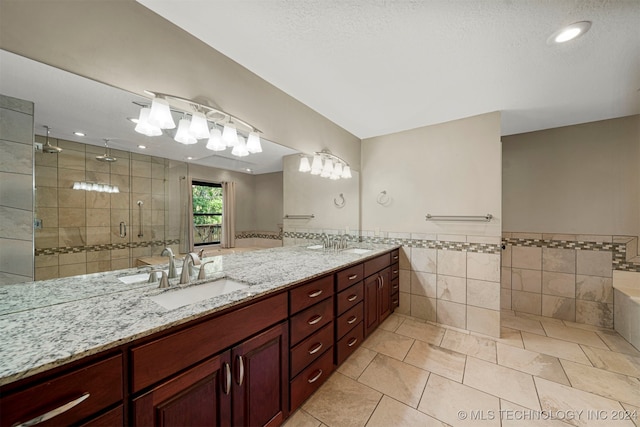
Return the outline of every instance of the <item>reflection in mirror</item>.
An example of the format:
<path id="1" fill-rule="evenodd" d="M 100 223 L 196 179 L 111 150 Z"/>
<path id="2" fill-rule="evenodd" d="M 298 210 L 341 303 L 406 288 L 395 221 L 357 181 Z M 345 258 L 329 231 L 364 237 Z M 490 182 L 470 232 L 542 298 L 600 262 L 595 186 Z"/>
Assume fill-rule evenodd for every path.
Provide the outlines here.
<path id="1" fill-rule="evenodd" d="M 25 263 L 25 270 L 35 271 L 34 275 L 0 274 L 0 284 L 62 277 L 126 268 L 155 263 L 166 263 L 167 259 L 159 256 L 164 246 L 170 246 L 177 255 L 193 249 L 193 216 L 191 210 L 190 186 L 192 180 L 218 183 L 235 182 L 235 203 L 230 202 L 228 216 L 235 225 L 231 245 L 241 249 L 282 245 L 283 200 L 282 157 L 296 152 L 262 138 L 263 152 L 240 158 L 231 155 L 229 150 L 215 153 L 205 148 L 206 141 L 191 145 L 176 144 L 171 133 L 151 139 L 134 131 L 134 125 L 126 119 L 138 116 L 140 105 L 148 99 L 0 50 L 0 93 L 7 99 L 17 98 L 34 102 L 33 126 L 36 142 L 45 145 L 47 141 L 44 125 L 51 126 L 49 144 L 63 149 L 57 154 L 35 151 L 33 167 L 18 172 L 36 183 L 34 202 L 26 206 L 37 220 L 35 233 L 28 223 L 21 241 L 30 242 L 29 257 L 14 260 Z M 119 192 L 73 190 L 75 183 L 106 184 L 118 187 Z M 100 161 L 105 153 L 105 138 L 114 161 Z M 5 174 L 8 166 L 5 162 L 0 173 Z M 82 132 L 86 136 L 78 136 L 73 132 Z"/>

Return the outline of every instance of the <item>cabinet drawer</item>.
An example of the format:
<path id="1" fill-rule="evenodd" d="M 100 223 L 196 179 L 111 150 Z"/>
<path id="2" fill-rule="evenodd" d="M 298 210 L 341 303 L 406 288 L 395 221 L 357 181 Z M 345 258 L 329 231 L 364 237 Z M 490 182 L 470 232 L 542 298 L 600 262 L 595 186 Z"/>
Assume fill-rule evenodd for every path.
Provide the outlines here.
<path id="1" fill-rule="evenodd" d="M 398 292 L 399 292 L 399 278 L 394 278 L 396 279 L 392 279 L 391 284 L 391 290 L 390 290 L 392 294 Z"/>
<path id="2" fill-rule="evenodd" d="M 333 315 L 333 298 L 331 297 L 303 311 L 292 317 L 290 323 L 291 331 L 290 335 L 291 345 L 294 345 L 308 336 L 321 328 L 328 323 L 332 321 Z"/>
<path id="3" fill-rule="evenodd" d="M 296 409 L 314 392 L 319 388 L 330 375 L 334 368 L 333 359 L 333 351 L 326 351 L 322 356 L 310 365 L 291 381 L 290 397 L 291 407 L 291 413 Z"/>
<path id="4" fill-rule="evenodd" d="M 132 391 L 136 392 L 202 360 L 213 355 L 282 320 L 287 318 L 287 294 L 283 293 L 206 321 L 140 346 L 131 349 L 132 385 Z"/>
<path id="5" fill-rule="evenodd" d="M 0 402 L 0 412 L 2 420 L 2 425 L 12 425 L 27 422 L 37 417 L 67 406 L 69 409 L 50 419 L 41 423 L 41 425 L 71 425 L 123 399 L 123 384 L 122 355 L 118 355 L 73 371 L 14 394 L 3 396 Z M 74 407 L 71 402 L 78 402 Z"/>
<path id="6" fill-rule="evenodd" d="M 399 293 L 393 293 L 391 297 L 391 309 L 394 310 L 394 309 L 399 307 Z"/>
<path id="7" fill-rule="evenodd" d="M 391 263 L 399 262 L 399 249 L 396 249 L 392 251 L 390 255 L 391 255 Z"/>
<path id="8" fill-rule="evenodd" d="M 119 406 L 81 425 L 80 427 L 107 427 L 120 426 L 124 425 L 124 414 L 123 405 L 119 405 Z"/>
<path id="9" fill-rule="evenodd" d="M 313 281 L 307 284 L 294 289 L 289 292 L 290 304 L 290 313 L 294 314 L 320 301 L 325 299 L 333 294 L 333 274 Z"/>
<path id="10" fill-rule="evenodd" d="M 389 266 L 391 258 L 390 252 L 385 254 L 377 257 L 370 260 L 364 262 L 364 272 L 365 278 Z"/>
<path id="11" fill-rule="evenodd" d="M 336 348 L 336 358 L 337 366 L 341 364 L 359 347 L 363 340 L 364 332 L 364 323 L 360 321 L 351 331 L 338 341 Z"/>
<path id="12" fill-rule="evenodd" d="M 399 278 L 399 263 L 397 262 L 391 265 L 391 278 L 392 280 L 398 278 Z"/>
<path id="13" fill-rule="evenodd" d="M 336 280 L 337 286 L 336 288 L 338 292 L 360 281 L 364 278 L 364 264 L 359 264 L 336 273 Z"/>
<path id="14" fill-rule="evenodd" d="M 337 316 L 343 313 L 357 304 L 362 301 L 364 292 L 364 287 L 363 282 L 359 282 L 359 283 L 348 288 L 341 292 L 337 296 Z"/>
<path id="15" fill-rule="evenodd" d="M 336 335 L 338 339 L 342 338 L 346 334 L 352 329 L 360 322 L 363 320 L 363 303 L 359 303 L 359 304 L 349 310 L 339 317 L 336 322 Z"/>
<path id="16" fill-rule="evenodd" d="M 290 358 L 291 362 L 291 378 L 297 375 L 304 368 L 323 354 L 327 350 L 333 346 L 333 322 L 330 322 L 321 329 L 291 349 L 291 354 Z"/>

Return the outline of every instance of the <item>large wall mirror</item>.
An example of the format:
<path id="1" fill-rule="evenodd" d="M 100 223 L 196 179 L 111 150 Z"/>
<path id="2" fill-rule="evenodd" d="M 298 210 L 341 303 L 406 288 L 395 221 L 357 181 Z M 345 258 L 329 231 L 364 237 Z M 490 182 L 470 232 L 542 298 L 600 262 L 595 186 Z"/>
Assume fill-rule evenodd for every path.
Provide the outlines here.
<path id="1" fill-rule="evenodd" d="M 195 226 L 188 207 L 192 181 L 217 184 L 234 182 L 236 199 L 232 213 L 235 225 L 235 247 L 250 249 L 303 243 L 323 232 L 357 234 L 359 221 L 359 176 L 354 169 L 354 179 L 336 182 L 316 176 L 302 175 L 296 170 L 301 153 L 262 138 L 262 152 L 240 158 L 232 155 L 229 150 L 214 152 L 205 148 L 206 140 L 190 145 L 176 143 L 173 130 L 156 137 L 148 137 L 134 131 L 135 124 L 129 120 L 138 117 L 140 105 L 149 104 L 150 99 L 0 50 L 0 94 L 34 102 L 35 141 L 45 147 L 34 154 L 34 257 L 32 261 L 35 280 L 39 280 L 134 267 L 155 259 L 166 245 L 179 254 L 193 249 L 194 243 L 218 242 L 216 227 Z M 118 186 L 119 193 L 73 189 L 96 184 L 106 190 Z M 301 214 L 315 214 L 312 220 L 285 218 Z M 50 146 L 62 148 L 57 155 Z"/>

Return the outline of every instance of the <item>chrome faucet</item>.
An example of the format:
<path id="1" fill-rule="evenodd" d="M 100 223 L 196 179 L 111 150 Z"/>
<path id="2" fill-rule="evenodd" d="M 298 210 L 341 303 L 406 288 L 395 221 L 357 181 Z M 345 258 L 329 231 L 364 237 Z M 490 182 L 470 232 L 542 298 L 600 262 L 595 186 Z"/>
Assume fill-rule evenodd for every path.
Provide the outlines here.
<path id="1" fill-rule="evenodd" d="M 177 276 L 177 271 L 175 265 L 174 254 L 171 248 L 167 247 L 166 246 L 162 252 L 161 251 L 161 256 L 168 256 L 169 258 L 169 265 L 168 278 L 176 278 Z"/>
<path id="2" fill-rule="evenodd" d="M 326 233 L 322 233 L 320 237 L 322 245 L 324 249 L 327 249 L 331 247 L 331 241 L 329 237 Z"/>
<path id="3" fill-rule="evenodd" d="M 198 280 L 202 280 L 206 279 L 206 275 L 205 266 L 210 263 L 214 262 L 214 260 L 210 260 L 206 262 L 205 262 L 200 265 L 200 267 L 198 275 Z"/>
<path id="4" fill-rule="evenodd" d="M 150 275 L 148 282 L 151 283 L 157 281 L 157 277 L 156 273 L 161 273 L 161 277 L 158 288 L 162 289 L 169 288 L 170 286 L 167 276 L 167 274 L 162 270 L 151 270 L 149 271 Z"/>
<path id="5" fill-rule="evenodd" d="M 180 279 L 180 284 L 186 284 L 190 283 L 190 265 L 200 265 L 200 259 L 196 253 L 189 253 L 185 256 Z"/>

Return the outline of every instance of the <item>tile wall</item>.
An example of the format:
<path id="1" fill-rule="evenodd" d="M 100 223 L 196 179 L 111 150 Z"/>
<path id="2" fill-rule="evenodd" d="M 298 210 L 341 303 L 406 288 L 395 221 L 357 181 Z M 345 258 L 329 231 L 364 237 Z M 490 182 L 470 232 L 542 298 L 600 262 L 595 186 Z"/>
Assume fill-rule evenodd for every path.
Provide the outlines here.
<path id="1" fill-rule="evenodd" d="M 32 281 L 34 276 L 33 247 L 33 168 L 34 138 L 33 103 L 11 97 L 0 95 L 0 166 L 0 284 L 18 283 Z"/>
<path id="2" fill-rule="evenodd" d="M 104 148 L 62 140 L 51 139 L 51 143 L 60 147 L 64 150 L 58 154 L 36 153 L 35 164 L 36 198 L 35 215 L 43 222 L 43 229 L 35 232 L 35 280 L 42 280 L 133 267 L 138 257 L 156 255 L 170 242 L 165 241 L 165 187 L 168 164 L 166 159 L 113 150 L 112 154 L 119 159 L 111 164 L 97 161 L 96 156 L 104 153 Z M 74 181 L 99 182 L 118 186 L 121 193 L 114 194 L 72 190 Z M 120 237 L 120 222 L 127 226 L 126 237 Z"/>
<path id="3" fill-rule="evenodd" d="M 349 240 L 376 243 L 397 244 L 402 246 L 400 253 L 400 304 L 397 313 L 409 315 L 421 319 L 493 336 L 500 337 L 500 237 L 455 235 L 434 235 L 430 234 L 381 232 L 376 236 L 374 232 L 362 231 L 362 237 L 353 234 L 349 235 Z M 319 240 L 321 231 L 331 234 L 342 234 L 336 230 L 306 231 L 300 229 L 295 232 L 284 232 L 284 245 L 308 244 Z"/>
<path id="4" fill-rule="evenodd" d="M 503 233 L 501 308 L 601 327 L 613 328 L 613 291 L 612 274 L 614 270 L 640 271 L 640 264 L 632 262 L 637 255 L 637 238 L 621 236 L 519 233 Z"/>

